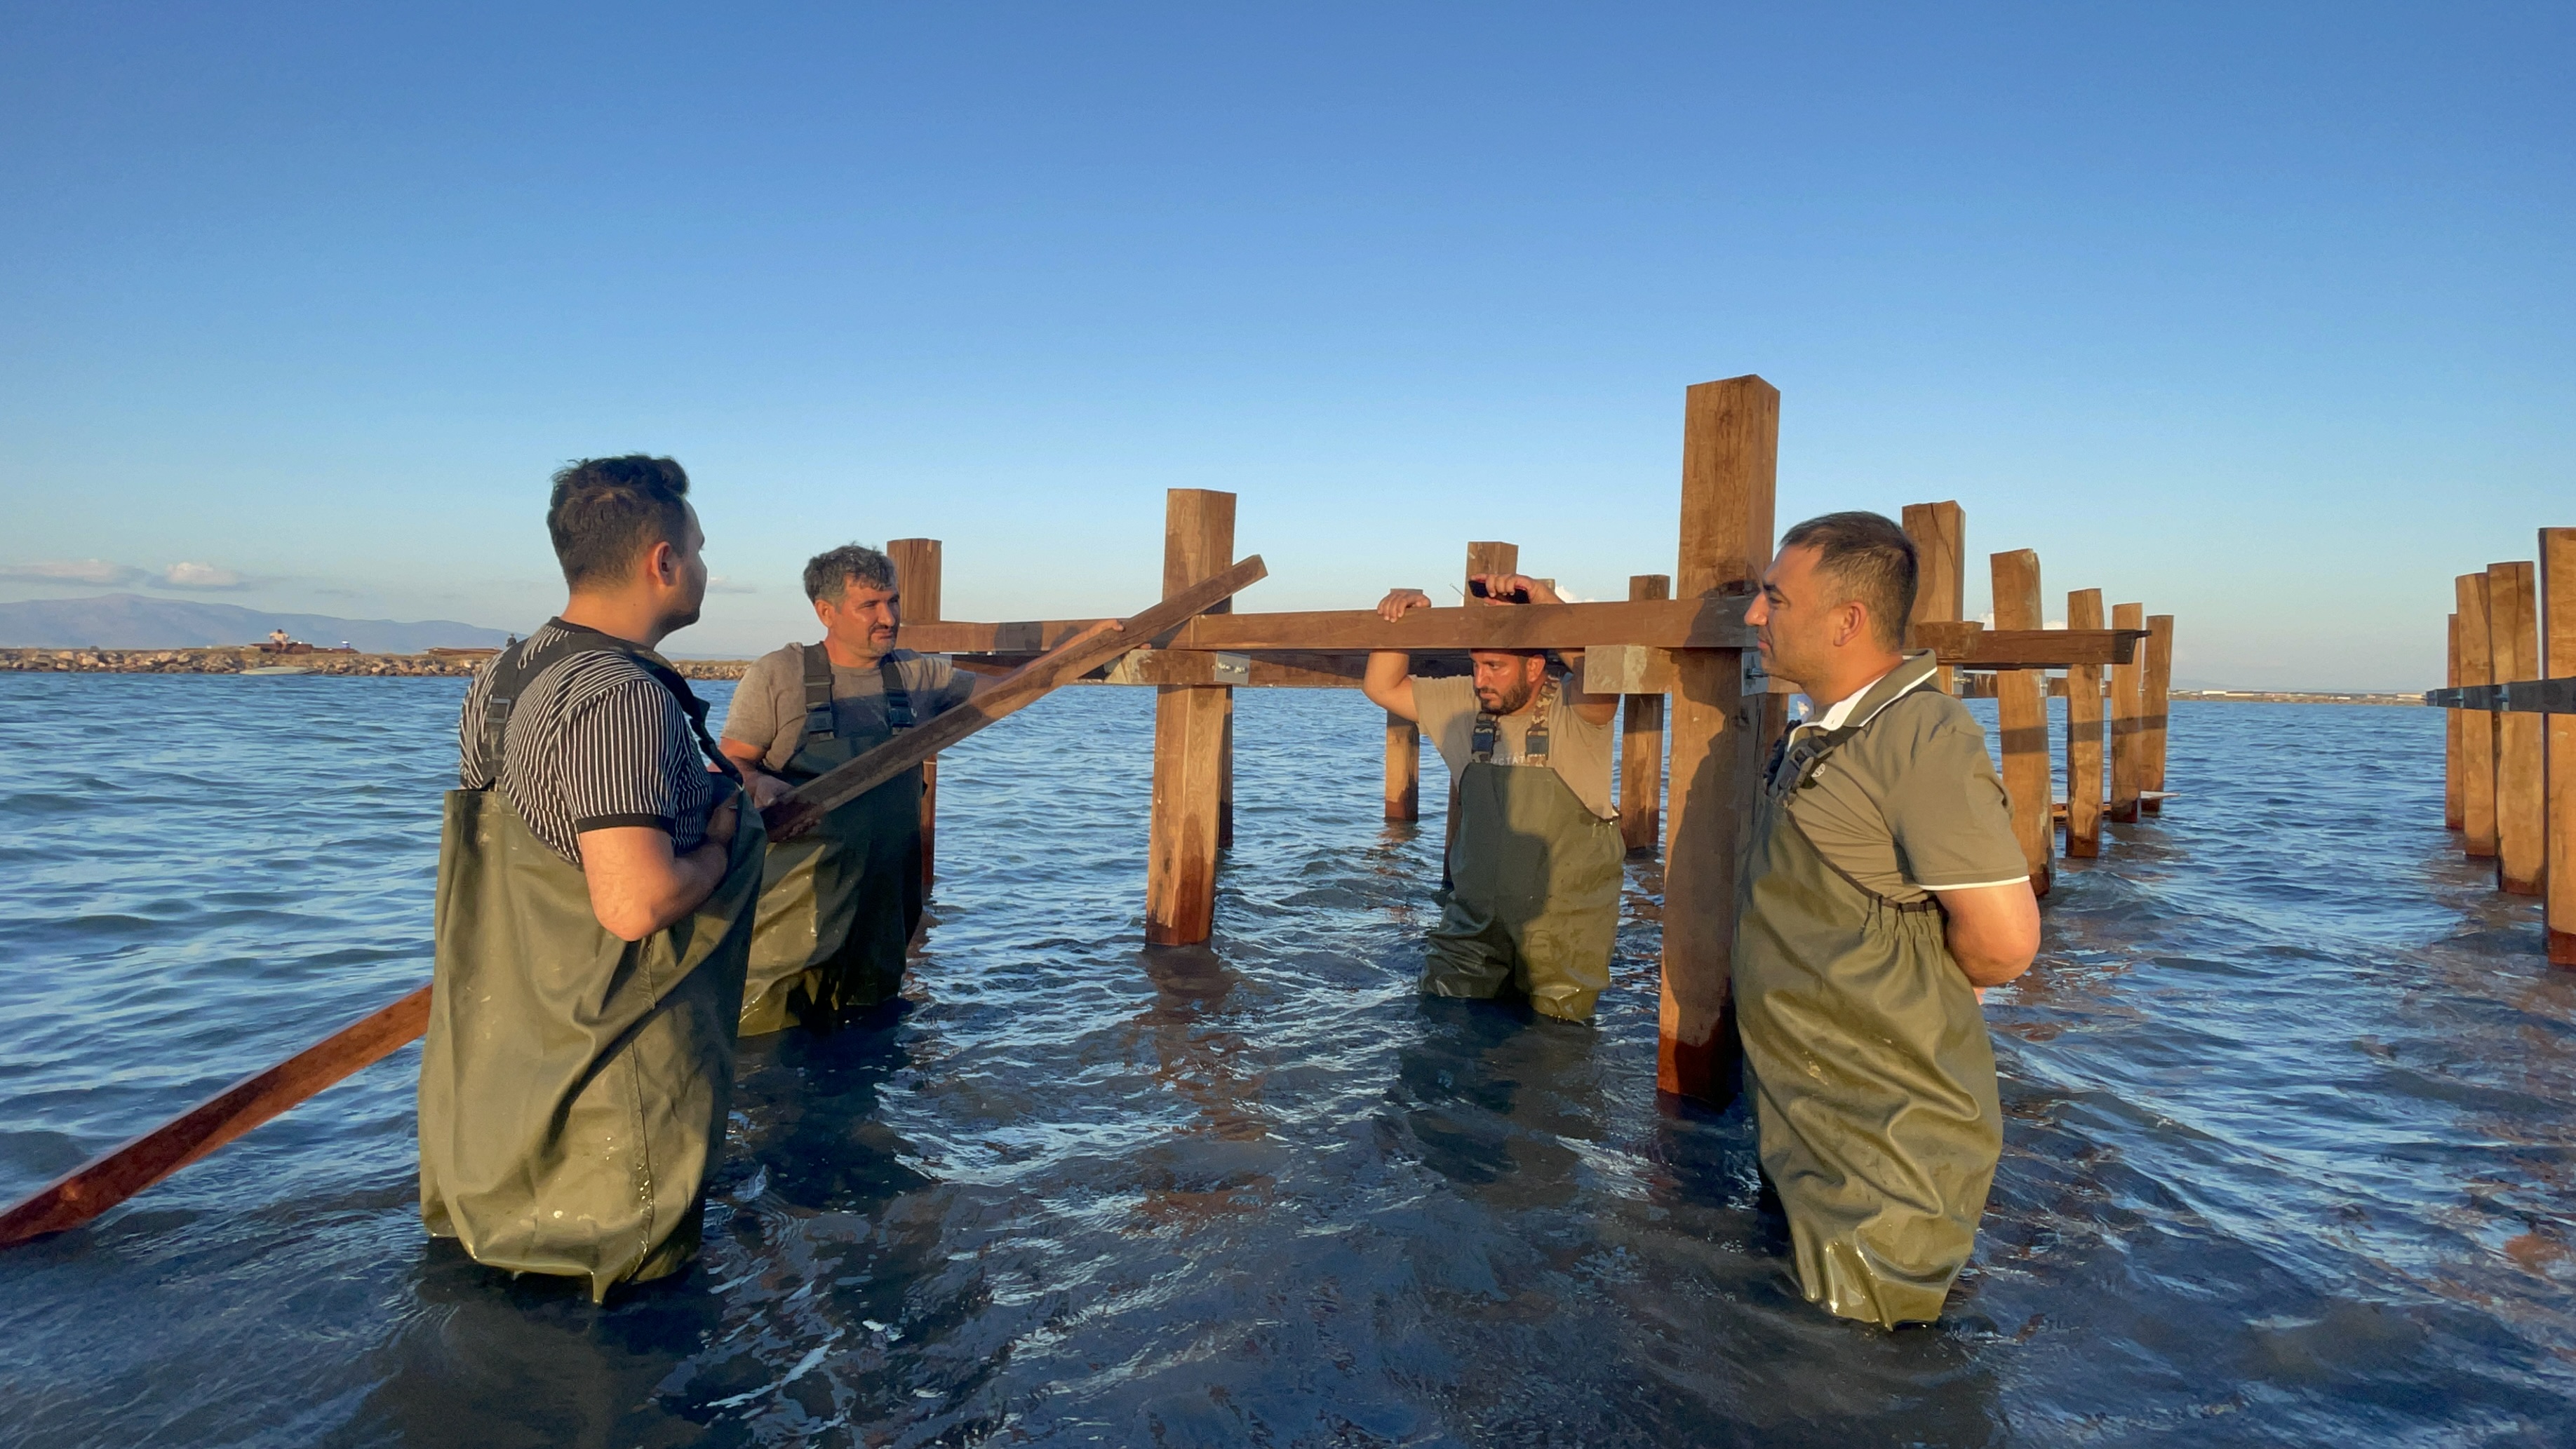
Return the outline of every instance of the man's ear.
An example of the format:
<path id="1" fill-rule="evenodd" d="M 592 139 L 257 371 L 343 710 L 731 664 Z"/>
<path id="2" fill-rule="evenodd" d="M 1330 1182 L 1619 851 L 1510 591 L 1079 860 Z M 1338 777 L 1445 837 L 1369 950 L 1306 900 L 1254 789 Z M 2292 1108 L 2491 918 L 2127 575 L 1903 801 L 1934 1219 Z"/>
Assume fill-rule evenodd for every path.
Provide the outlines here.
<path id="1" fill-rule="evenodd" d="M 1845 647 L 1861 639 L 1870 633 L 1872 627 L 1865 605 L 1857 601 L 1851 601 L 1842 606 L 1842 624 L 1837 628 L 1836 647 Z"/>
<path id="2" fill-rule="evenodd" d="M 679 563 L 677 547 L 665 540 L 654 543 L 644 558 L 645 573 L 655 582 L 666 587 L 677 583 Z"/>

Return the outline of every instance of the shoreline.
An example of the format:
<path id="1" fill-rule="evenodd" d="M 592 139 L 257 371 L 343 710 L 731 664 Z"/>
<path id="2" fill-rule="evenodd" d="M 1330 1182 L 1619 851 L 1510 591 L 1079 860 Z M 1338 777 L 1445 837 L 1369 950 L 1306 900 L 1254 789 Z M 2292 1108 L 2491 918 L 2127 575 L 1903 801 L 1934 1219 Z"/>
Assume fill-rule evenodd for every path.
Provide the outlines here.
<path id="1" fill-rule="evenodd" d="M 0 648 L 0 673 L 84 673 L 238 675 L 250 669 L 285 667 L 320 676 L 392 677 L 472 677 L 490 655 L 381 654 L 325 652 L 271 653 L 254 646 L 224 646 L 208 648 L 150 649 L 59 648 Z M 749 665 L 745 660 L 672 660 L 685 679 L 738 680 Z"/>

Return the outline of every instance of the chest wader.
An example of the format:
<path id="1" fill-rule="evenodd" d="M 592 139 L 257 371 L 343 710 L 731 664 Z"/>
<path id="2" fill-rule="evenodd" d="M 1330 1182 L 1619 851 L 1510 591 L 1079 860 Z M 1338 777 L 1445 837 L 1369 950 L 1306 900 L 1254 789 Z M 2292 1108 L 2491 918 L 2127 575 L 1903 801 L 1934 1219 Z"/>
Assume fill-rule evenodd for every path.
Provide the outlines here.
<path id="1" fill-rule="evenodd" d="M 705 1184 L 721 1155 L 734 1068 L 733 1045 L 764 839 L 756 812 L 741 810 L 725 880 L 689 917 L 636 943 L 623 942 L 596 921 L 583 872 L 539 841 L 504 794 L 489 788 L 447 793 L 436 895 L 434 991 L 422 1059 L 418 1106 L 423 1220 L 432 1235 L 457 1238 L 476 1261 L 506 1270 L 588 1278 L 595 1301 L 618 1282 L 651 1280 L 685 1267 L 698 1248 Z M 498 781 L 503 730 L 513 701 L 544 667 L 571 655 L 609 649 L 637 658 L 688 708 L 707 753 L 703 706 L 660 660 L 600 634 L 527 656 L 524 644 L 497 659 L 482 742 L 484 779 Z"/>
<path id="2" fill-rule="evenodd" d="M 1784 742 L 1769 771 L 1739 887 L 1732 971 L 1738 1024 L 1749 1074 L 1755 1079 L 1760 1158 L 1786 1211 L 1802 1293 L 1837 1315 L 1888 1325 L 1938 1319 L 1949 1288 L 1969 1257 L 2001 1148 L 2000 1114 L 1991 1045 L 1973 989 L 1948 951 L 1936 902 L 1894 903 L 1851 882 L 1815 848 L 1790 814 L 1790 801 L 1857 726 Z M 1874 690 L 1855 712 L 1865 721 L 1882 701 Z"/>
<path id="3" fill-rule="evenodd" d="M 1589 1021 L 1599 993 L 1607 987 L 1616 934 L 1625 849 L 1616 822 L 1596 817 L 1558 773 L 1548 766 L 1547 712 L 1556 692 L 1552 684 L 1526 734 L 1523 765 L 1491 763 L 1499 723 L 1490 712 L 1478 715 L 1470 761 L 1456 777 L 1442 919 L 1427 935 L 1423 994 L 1488 999 L 1509 992 L 1526 995 L 1539 1014 L 1575 1022 Z"/>
<path id="4" fill-rule="evenodd" d="M 920 824 L 923 772 L 917 767 L 830 812 L 813 831 L 768 848 L 739 1032 L 749 1037 L 795 1024 L 826 1030 L 847 1015 L 893 998 L 900 989 L 907 951 L 924 909 Z M 832 668 L 826 650 L 817 644 L 804 649 L 805 722 L 798 750 L 778 773 L 792 783 L 803 784 L 912 728 L 914 714 L 895 660 L 881 656 L 886 727 L 854 732 L 842 729 L 832 698 Z"/>

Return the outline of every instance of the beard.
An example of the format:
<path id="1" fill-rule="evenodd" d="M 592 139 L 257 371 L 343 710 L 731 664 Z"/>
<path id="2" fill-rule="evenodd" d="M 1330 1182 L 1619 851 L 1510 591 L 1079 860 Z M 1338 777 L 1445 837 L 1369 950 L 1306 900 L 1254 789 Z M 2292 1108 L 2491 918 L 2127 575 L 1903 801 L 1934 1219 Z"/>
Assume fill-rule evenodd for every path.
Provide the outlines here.
<path id="1" fill-rule="evenodd" d="M 1537 682 L 1524 679 L 1515 683 L 1490 690 L 1480 687 L 1475 690 L 1480 705 L 1489 712 L 1497 714 L 1509 714 L 1517 712 L 1529 702 L 1537 688 Z"/>

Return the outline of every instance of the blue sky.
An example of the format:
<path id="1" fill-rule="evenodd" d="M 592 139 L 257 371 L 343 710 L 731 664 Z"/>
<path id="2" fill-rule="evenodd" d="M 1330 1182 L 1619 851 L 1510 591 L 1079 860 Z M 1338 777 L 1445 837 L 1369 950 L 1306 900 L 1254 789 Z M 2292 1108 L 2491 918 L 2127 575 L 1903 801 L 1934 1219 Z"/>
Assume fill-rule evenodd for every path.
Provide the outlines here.
<path id="1" fill-rule="evenodd" d="M 1780 516 L 1956 497 L 1968 510 L 1973 614 L 1989 549 L 2036 547 L 2050 597 L 2089 584 L 2179 615 L 2178 676 L 2232 686 L 2420 687 L 2437 681 L 2453 574 L 2532 553 L 2534 528 L 2576 522 L 2575 10 L 2496 7 L 1933 8 L 1070 5 L 559 10 L 5 5 L 0 23 L 0 597 L 66 596 L 114 583 L 180 597 L 524 628 L 561 601 L 541 525 L 545 474 L 567 457 L 645 449 L 689 466 L 725 590 L 674 652 L 736 654 L 811 632 L 794 577 L 809 552 L 850 538 L 942 537 L 952 617 L 1022 617 L 1131 609 L 1157 592 L 1162 490 L 1195 485 L 1240 493 L 1239 545 L 1272 565 L 1248 608 L 1361 606 L 1391 584 L 1445 585 L 1470 537 L 1518 540 L 1528 566 L 1593 597 L 1672 566 L 1682 388 L 1756 371 L 1783 389 Z"/>

